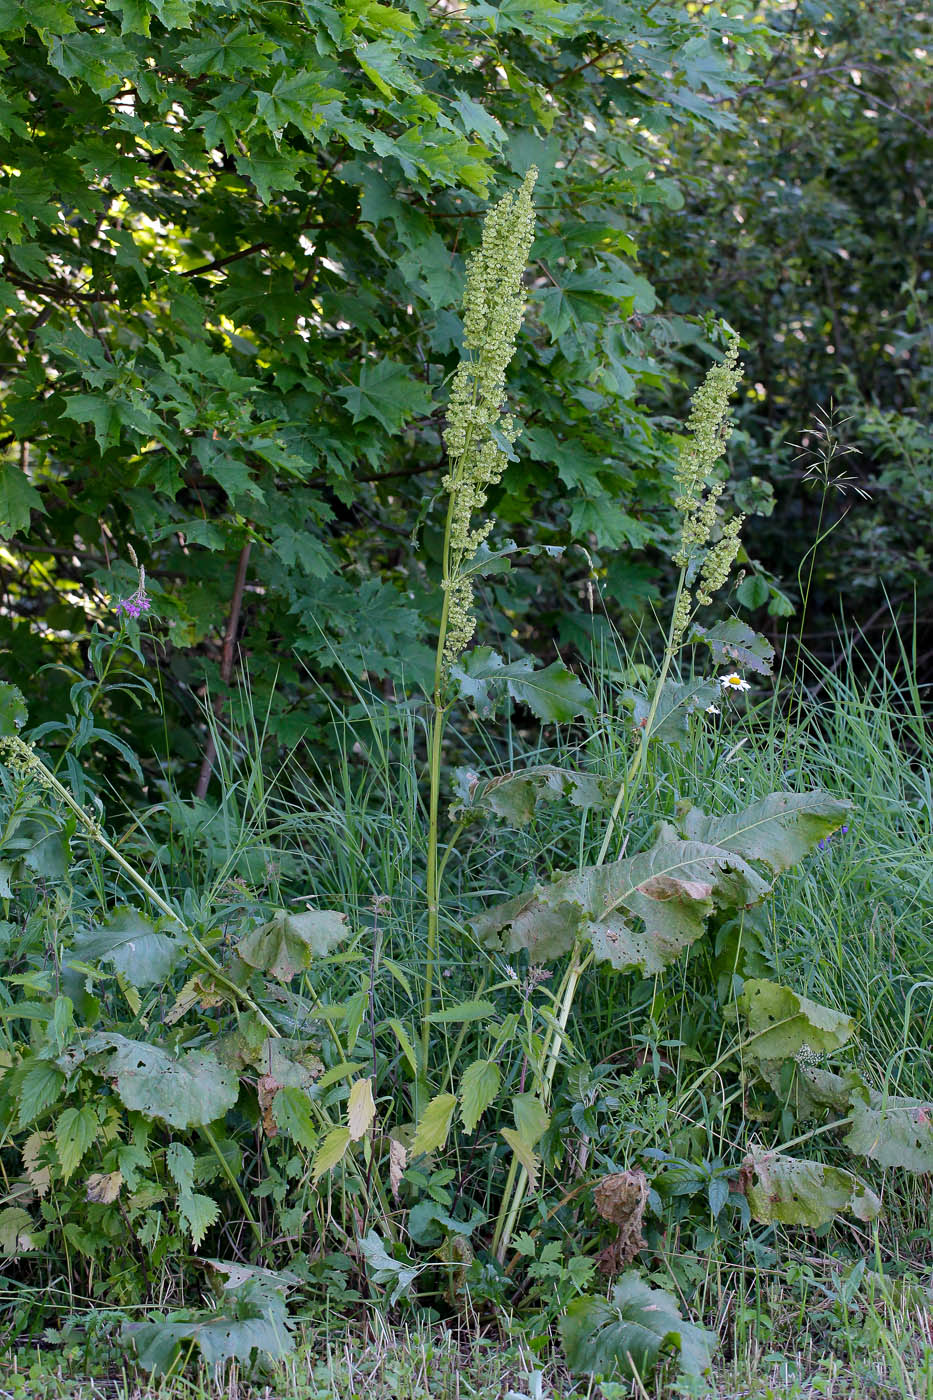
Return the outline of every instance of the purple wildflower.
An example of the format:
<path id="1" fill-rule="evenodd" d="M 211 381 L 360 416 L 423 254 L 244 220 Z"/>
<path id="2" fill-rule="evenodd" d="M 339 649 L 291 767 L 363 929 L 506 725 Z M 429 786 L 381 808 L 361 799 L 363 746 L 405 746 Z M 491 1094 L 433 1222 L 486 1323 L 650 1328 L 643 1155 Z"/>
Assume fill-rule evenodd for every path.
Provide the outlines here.
<path id="1" fill-rule="evenodd" d="M 145 569 L 140 567 L 139 572 L 139 583 L 137 589 L 130 597 L 120 600 L 117 604 L 116 610 L 135 620 L 151 608 L 151 600 L 145 590 Z"/>
<path id="2" fill-rule="evenodd" d="M 843 825 L 837 832 L 818 841 L 818 848 L 822 850 L 828 847 L 834 836 L 843 836 L 847 833 L 849 829 L 848 825 Z"/>

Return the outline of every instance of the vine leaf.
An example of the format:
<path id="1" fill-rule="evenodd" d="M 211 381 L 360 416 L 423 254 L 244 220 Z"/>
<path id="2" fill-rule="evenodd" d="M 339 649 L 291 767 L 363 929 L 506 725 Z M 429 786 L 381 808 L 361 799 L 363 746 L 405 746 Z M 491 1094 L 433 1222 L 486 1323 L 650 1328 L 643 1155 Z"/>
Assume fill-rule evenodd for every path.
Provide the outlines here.
<path id="1" fill-rule="evenodd" d="M 872 1094 L 867 1100 L 855 1096 L 852 1107 L 852 1126 L 844 1141 L 848 1147 L 885 1167 L 895 1167 L 915 1173 L 933 1173 L 933 1103 L 912 1098 Z"/>
<path id="2" fill-rule="evenodd" d="M 758 1061 L 787 1060 L 806 1049 L 816 1053 L 836 1051 L 851 1038 L 855 1030 L 855 1022 L 850 1016 L 812 1001 L 779 984 L 759 979 L 748 979 L 737 1001 L 738 1010 L 744 1015 L 751 1038 L 742 1049 L 746 1057 Z"/>
<path id="3" fill-rule="evenodd" d="M 278 981 L 285 983 L 310 966 L 314 958 L 325 956 L 347 936 L 346 915 L 335 911 L 312 911 L 297 914 L 278 910 L 270 920 L 251 930 L 238 940 L 236 950 L 241 959 L 252 967 L 268 973 Z"/>
<path id="4" fill-rule="evenodd" d="M 744 1160 L 738 1184 L 745 1195 L 752 1215 L 758 1222 L 817 1227 L 830 1223 L 838 1213 L 845 1212 L 862 1221 L 874 1220 L 880 1213 L 881 1203 L 873 1192 L 848 1171 L 814 1161 L 797 1159 L 777 1153 L 749 1154 Z"/>
<path id="5" fill-rule="evenodd" d="M 584 1372 L 605 1377 L 616 1374 L 646 1382 L 664 1355 L 673 1354 L 677 1359 L 681 1370 L 692 1375 L 702 1375 L 710 1369 L 712 1353 L 716 1345 L 715 1335 L 683 1320 L 672 1294 L 648 1286 L 634 1270 L 629 1270 L 616 1282 L 610 1301 L 588 1294 L 572 1300 L 560 1325 L 561 1336 L 568 1367 L 573 1372 Z"/>

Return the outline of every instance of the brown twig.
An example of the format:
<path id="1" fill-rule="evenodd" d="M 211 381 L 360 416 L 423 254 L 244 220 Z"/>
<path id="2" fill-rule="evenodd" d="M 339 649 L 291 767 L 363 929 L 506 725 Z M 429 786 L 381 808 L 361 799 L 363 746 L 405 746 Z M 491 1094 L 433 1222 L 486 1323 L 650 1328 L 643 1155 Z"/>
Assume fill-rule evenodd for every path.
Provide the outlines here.
<path id="1" fill-rule="evenodd" d="M 223 644 L 220 677 L 223 686 L 228 686 L 232 676 L 235 647 L 251 547 L 251 541 L 247 540 L 242 547 L 239 558 L 228 620 Z M 213 736 L 209 731 L 196 789 L 196 797 L 203 799 L 206 795 L 209 785 L 216 752 Z M 223 710 L 224 698 L 220 693 L 214 700 L 213 708 L 215 716 L 219 718 Z"/>

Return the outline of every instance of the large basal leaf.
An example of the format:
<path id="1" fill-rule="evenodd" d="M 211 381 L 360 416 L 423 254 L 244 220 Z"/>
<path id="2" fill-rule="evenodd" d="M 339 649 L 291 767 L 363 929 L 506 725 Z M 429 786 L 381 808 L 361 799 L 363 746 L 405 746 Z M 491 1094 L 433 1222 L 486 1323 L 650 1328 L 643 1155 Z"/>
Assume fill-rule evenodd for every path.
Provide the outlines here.
<path id="1" fill-rule="evenodd" d="M 795 1118 L 801 1122 L 816 1119 L 824 1119 L 832 1115 L 847 1116 L 854 1098 L 867 1092 L 864 1081 L 857 1070 L 847 1070 L 843 1075 L 816 1065 L 784 1060 L 758 1062 L 758 1071 L 782 1101 L 782 1105 L 791 1110 Z"/>
<path id="2" fill-rule="evenodd" d="M 736 1003 L 746 1022 L 749 1038 L 742 1050 L 747 1058 L 762 1061 L 786 1060 L 795 1056 L 802 1050 L 820 1053 L 835 1051 L 847 1042 L 855 1032 L 855 1022 L 850 1016 L 812 1001 L 779 984 L 759 979 L 748 979 Z"/>
<path id="3" fill-rule="evenodd" d="M 837 1214 L 847 1213 L 862 1221 L 876 1219 L 882 1204 L 873 1192 L 849 1172 L 814 1161 L 797 1159 L 777 1153 L 747 1155 L 743 1163 L 740 1182 L 753 1217 L 759 1222 L 818 1227 L 829 1223 Z"/>
<path id="4" fill-rule="evenodd" d="M 123 907 L 114 911 L 104 924 L 78 938 L 74 945 L 74 954 L 83 961 L 108 963 L 133 986 L 140 989 L 163 983 L 169 976 L 182 950 L 177 934 L 181 927 L 174 921 L 164 917 L 155 922 L 139 911 L 129 907 Z"/>
<path id="5" fill-rule="evenodd" d="M 749 861 L 761 861 L 776 875 L 788 870 L 817 847 L 818 843 L 840 827 L 849 815 L 848 805 L 823 792 L 795 794 L 783 792 L 770 794 L 740 813 L 709 817 L 698 808 L 689 808 L 681 817 L 679 823 L 683 835 L 689 839 L 704 842 L 734 852 Z"/>
<path id="6" fill-rule="evenodd" d="M 212 1314 L 187 1321 L 160 1321 L 124 1324 L 123 1335 L 133 1343 L 141 1366 L 148 1372 L 161 1373 L 174 1366 L 183 1345 L 192 1343 L 197 1346 L 207 1367 L 215 1367 L 233 1359 L 249 1365 L 256 1352 L 276 1361 L 287 1355 L 295 1348 L 285 1303 L 277 1291 L 254 1279 L 249 1280 L 225 1296 L 223 1308 Z"/>
<path id="7" fill-rule="evenodd" d="M 594 1296 L 584 1296 L 572 1300 L 560 1325 L 564 1353 L 570 1370 L 607 1378 L 616 1374 L 646 1382 L 663 1356 L 671 1355 L 677 1359 L 681 1370 L 692 1375 L 701 1375 L 710 1369 L 712 1353 L 718 1343 L 715 1335 L 685 1321 L 681 1316 L 674 1296 L 646 1284 L 633 1269 L 622 1275 L 614 1287 L 610 1301 Z"/>
<path id="8" fill-rule="evenodd" d="M 538 803 L 558 801 L 566 796 L 572 806 L 580 808 L 602 807 L 611 805 L 613 795 L 606 792 L 604 783 L 593 775 L 576 772 L 551 765 L 541 765 L 483 780 L 466 770 L 458 770 L 458 788 L 464 801 L 452 809 L 451 815 L 458 818 L 475 813 L 479 815 L 490 812 L 515 826 L 526 825 L 531 819 Z"/>
<path id="9" fill-rule="evenodd" d="M 690 718 L 699 711 L 704 711 L 720 697 L 720 687 L 716 681 L 700 680 L 689 682 L 666 680 L 663 684 L 651 726 L 649 737 L 668 743 L 678 743 L 690 730 Z M 639 736 L 647 727 L 654 696 L 635 691 L 628 691 L 624 698 L 632 707 L 633 717 Z"/>
<path id="10" fill-rule="evenodd" d="M 176 1128 L 207 1125 L 221 1117 L 235 1105 L 238 1094 L 237 1078 L 209 1052 L 197 1051 L 182 1052 L 177 1057 L 157 1046 L 110 1033 L 93 1039 L 87 1048 L 92 1051 L 96 1040 L 106 1041 L 114 1050 L 106 1065 L 106 1074 L 115 1078 L 117 1093 L 127 1108 L 162 1120 Z"/>
<path id="11" fill-rule="evenodd" d="M 894 1167 L 916 1173 L 933 1173 L 933 1102 L 906 1097 L 888 1096 L 872 1093 L 867 1102 L 862 1097 L 854 1097 L 852 1107 L 852 1126 L 844 1141 L 848 1147 L 885 1167 Z"/>
<path id="12" fill-rule="evenodd" d="M 236 946 L 237 952 L 243 961 L 285 983 L 310 966 L 314 958 L 325 956 L 347 936 L 346 915 L 335 911 L 312 911 L 297 914 L 278 910 L 270 920 L 241 937 Z"/>
<path id="13" fill-rule="evenodd" d="M 451 677 L 457 683 L 460 696 L 471 701 L 480 714 L 489 715 L 502 692 L 527 705 L 539 719 L 545 722 L 566 722 L 581 713 L 595 713 L 596 701 L 590 691 L 560 662 L 554 662 L 542 669 L 535 671 L 530 657 L 508 663 L 489 647 L 478 647 L 464 654 L 451 669 Z"/>
<path id="14" fill-rule="evenodd" d="M 770 887 L 739 855 L 701 843 L 664 839 L 648 851 L 613 863 L 568 874 L 484 912 L 471 921 L 479 936 L 488 944 L 505 930 L 505 947 L 512 952 L 527 948 L 532 962 L 546 961 L 567 953 L 578 935 L 589 939 L 599 961 L 607 961 L 618 970 L 641 969 L 646 976 L 662 970 L 703 933 L 706 919 L 714 907 L 746 906 L 766 896 Z"/>

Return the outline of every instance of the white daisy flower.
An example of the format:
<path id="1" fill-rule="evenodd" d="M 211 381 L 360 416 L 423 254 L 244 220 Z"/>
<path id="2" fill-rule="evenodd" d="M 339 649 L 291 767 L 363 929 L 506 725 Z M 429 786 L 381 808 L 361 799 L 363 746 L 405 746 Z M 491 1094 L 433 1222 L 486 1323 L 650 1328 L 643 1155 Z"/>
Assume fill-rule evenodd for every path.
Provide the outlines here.
<path id="1" fill-rule="evenodd" d="M 706 713 L 713 715 L 719 715 L 721 712 L 717 706 L 711 704 L 706 707 Z"/>
<path id="2" fill-rule="evenodd" d="M 751 688 L 750 683 L 744 679 L 737 673 L 733 672 L 724 676 L 720 677 L 720 684 L 724 690 L 747 691 Z"/>

